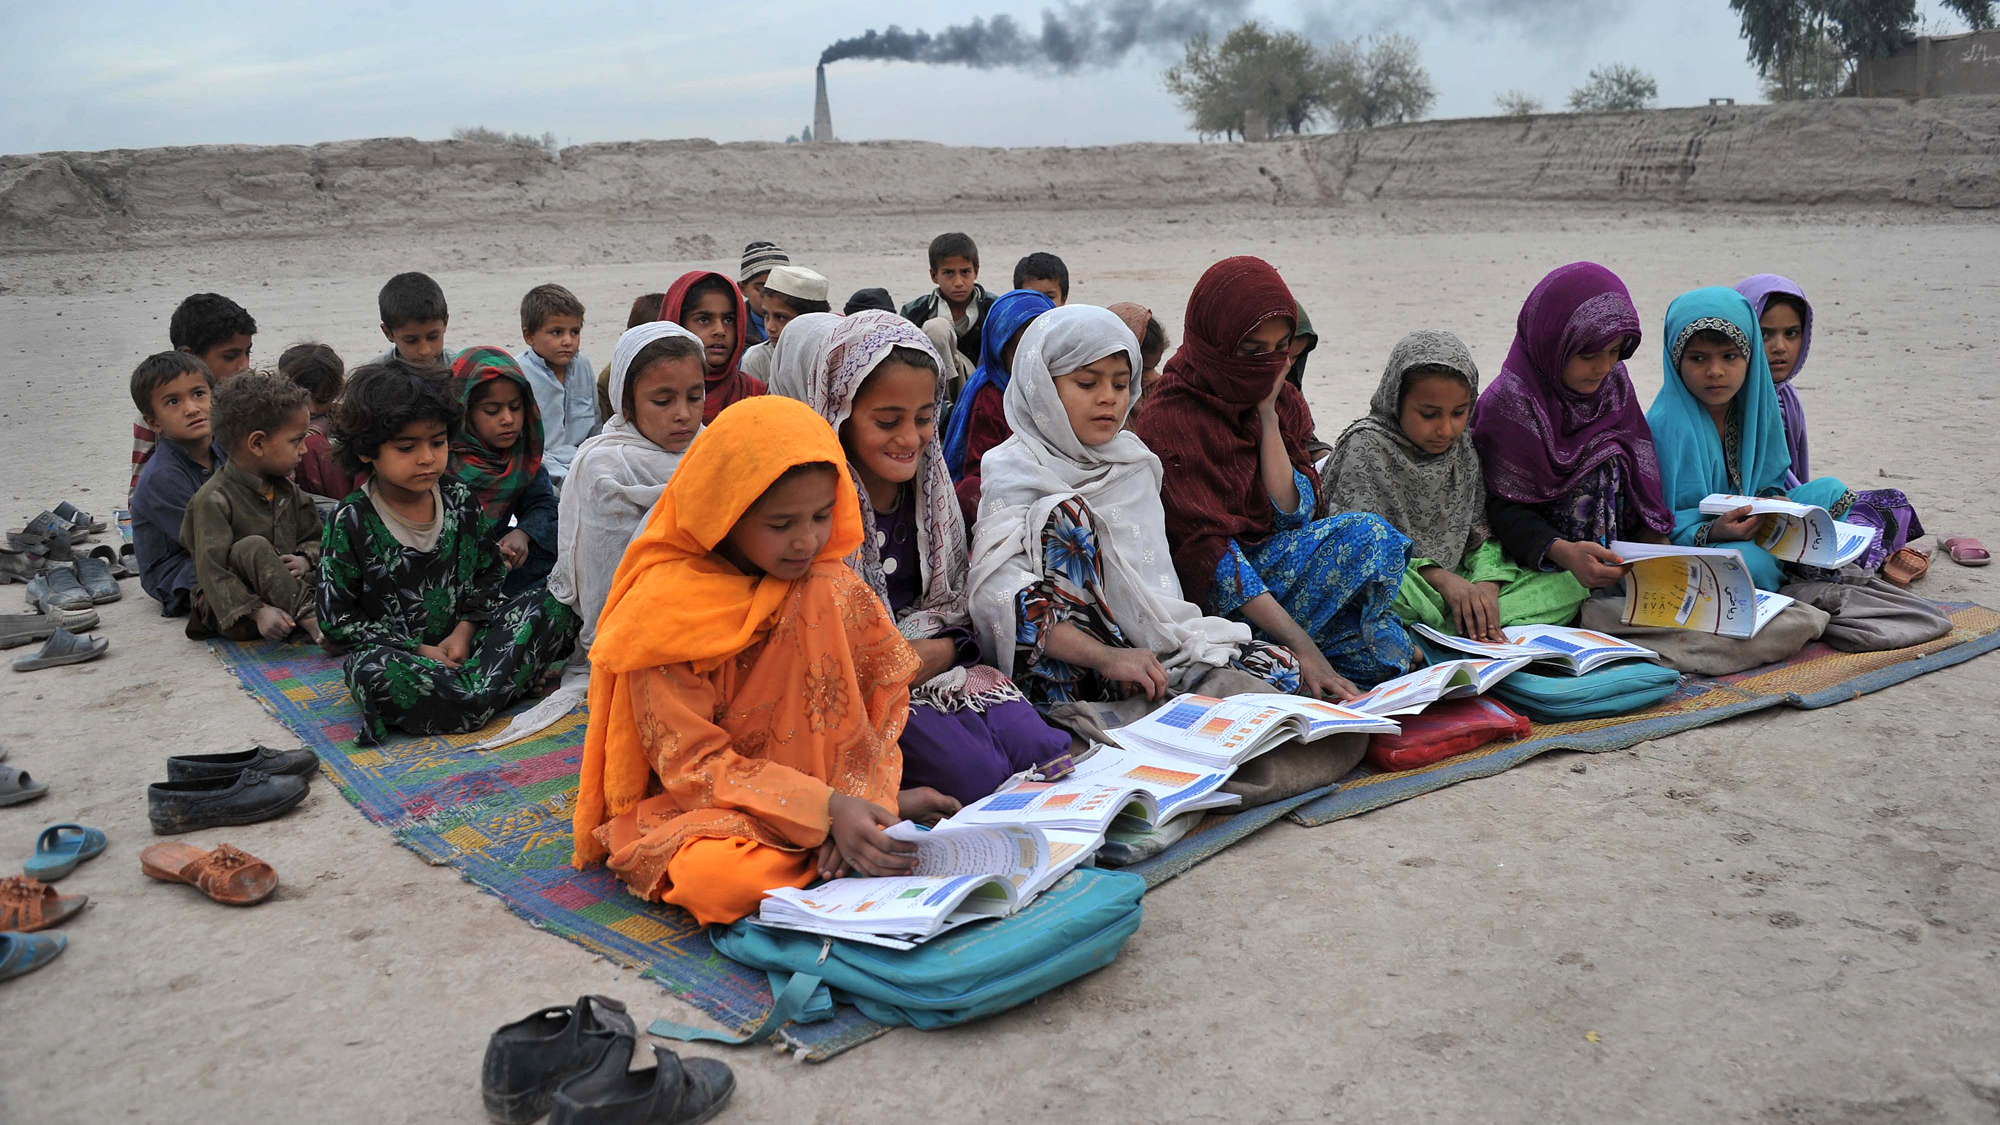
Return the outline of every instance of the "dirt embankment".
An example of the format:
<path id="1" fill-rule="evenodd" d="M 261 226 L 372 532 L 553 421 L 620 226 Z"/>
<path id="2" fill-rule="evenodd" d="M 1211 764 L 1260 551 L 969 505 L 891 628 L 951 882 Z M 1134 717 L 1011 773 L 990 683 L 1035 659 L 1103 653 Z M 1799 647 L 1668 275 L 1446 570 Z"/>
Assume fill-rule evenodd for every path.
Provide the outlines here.
<path id="1" fill-rule="evenodd" d="M 651 210 L 670 215 L 748 199 L 809 213 L 925 207 L 945 201 L 1127 207 L 1231 201 L 1326 207 L 1371 199 L 1619 202 L 2000 208 L 2000 97 L 1922 101 L 1858 100 L 1610 114 L 1464 119 L 1259 144 L 1142 144 L 1089 148 L 959 148 L 912 141 L 817 146 L 689 141 L 616 142 L 572 147 L 555 156 L 531 147 L 400 138 L 292 146 L 210 146 L 0 156 L 0 249 L 68 248 L 112 243 L 124 236 L 205 237 L 412 222 L 441 225 L 533 212 L 612 214 Z"/>

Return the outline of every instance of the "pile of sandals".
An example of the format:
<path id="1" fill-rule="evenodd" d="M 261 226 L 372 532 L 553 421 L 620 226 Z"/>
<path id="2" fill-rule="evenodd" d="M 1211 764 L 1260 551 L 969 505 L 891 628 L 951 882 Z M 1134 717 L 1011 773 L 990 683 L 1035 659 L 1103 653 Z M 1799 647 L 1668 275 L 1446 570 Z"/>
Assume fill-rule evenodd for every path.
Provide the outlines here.
<path id="1" fill-rule="evenodd" d="M 130 544 L 88 546 L 89 538 L 106 530 L 106 523 L 66 501 L 36 516 L 20 529 L 7 532 L 5 546 L 0 548 L 0 583 L 24 582 L 31 613 L 0 615 L 0 648 L 11 648 L 43 641 L 40 650 L 13 660 L 13 669 L 22 672 L 85 662 L 102 656 L 110 646 L 108 638 L 85 635 L 100 624 L 96 606 L 121 599 L 120 579 L 136 576 L 136 562 Z"/>

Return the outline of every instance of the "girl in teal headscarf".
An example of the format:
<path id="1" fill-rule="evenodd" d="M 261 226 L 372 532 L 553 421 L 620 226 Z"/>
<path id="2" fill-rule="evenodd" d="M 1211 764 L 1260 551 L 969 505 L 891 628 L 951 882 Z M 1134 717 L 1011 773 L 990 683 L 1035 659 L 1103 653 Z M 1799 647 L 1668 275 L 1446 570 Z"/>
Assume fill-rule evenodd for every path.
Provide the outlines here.
<path id="1" fill-rule="evenodd" d="M 1824 476 L 1787 489 L 1786 476 L 1791 464 L 1780 407 L 1761 340 L 1757 315 L 1743 296 L 1730 288 L 1708 287 L 1683 294 L 1670 305 L 1666 319 L 1663 387 L 1647 414 L 1659 460 L 1664 497 L 1674 516 L 1673 543 L 1739 549 L 1759 588 L 1777 590 L 1786 580 L 1779 561 L 1749 540 L 1760 521 L 1743 509 L 1718 517 L 1702 514 L 1698 506 L 1707 495 L 1725 493 L 1762 497 L 1775 496 L 1827 508 L 1838 519 L 1852 507 L 1856 496 L 1839 480 Z"/>

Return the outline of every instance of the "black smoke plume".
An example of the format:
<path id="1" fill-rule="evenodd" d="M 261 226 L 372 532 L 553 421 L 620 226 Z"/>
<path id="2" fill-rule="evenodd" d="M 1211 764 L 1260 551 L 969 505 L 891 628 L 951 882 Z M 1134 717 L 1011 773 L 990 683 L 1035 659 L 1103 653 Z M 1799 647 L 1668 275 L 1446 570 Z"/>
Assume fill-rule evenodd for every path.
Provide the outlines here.
<path id="1" fill-rule="evenodd" d="M 1251 0 L 1105 0 L 1090 6 L 1067 2 L 1042 12 L 1039 30 L 1031 33 L 1009 15 L 997 15 L 933 32 L 904 30 L 894 25 L 833 43 L 821 53 L 820 65 L 848 59 L 890 60 L 991 69 L 1000 68 L 1046 69 L 1064 73 L 1119 64 L 1136 47 L 1178 48 L 1198 32 L 1219 36 L 1246 18 Z"/>

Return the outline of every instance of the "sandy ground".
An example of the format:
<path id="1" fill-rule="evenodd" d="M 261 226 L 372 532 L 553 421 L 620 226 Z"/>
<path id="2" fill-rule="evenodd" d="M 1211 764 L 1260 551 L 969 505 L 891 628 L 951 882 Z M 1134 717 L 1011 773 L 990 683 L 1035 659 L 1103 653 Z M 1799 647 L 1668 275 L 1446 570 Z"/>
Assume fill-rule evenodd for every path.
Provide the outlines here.
<path id="1" fill-rule="evenodd" d="M 1764 714 L 1598 758 L 1564 755 L 1319 830 L 1277 825 L 1149 896 L 1146 923 L 1114 966 L 1011 1014 L 946 1033 L 899 1032 L 821 1066 L 802 1066 L 764 1049 L 729 1053 L 741 1086 L 726 1121 L 774 1122 L 1018 1121 L 1962 1122 L 2000 1119 L 2000 823 L 1990 765 L 2000 658 L 1986 658 L 1831 710 Z M 439 276 L 455 308 L 451 344 L 514 343 L 516 301 L 532 283 L 561 280 L 587 303 L 586 354 L 606 358 L 630 298 L 692 267 L 673 247 L 774 237 L 841 291 L 884 283 L 902 300 L 922 286 L 922 244 L 937 229 L 969 228 L 987 249 L 990 284 L 1023 251 L 1056 248 L 1076 271 L 1075 300 L 1148 302 L 1175 332 L 1190 284 L 1216 256 L 1248 250 L 1279 263 L 1325 335 L 1308 386 L 1324 434 L 1361 411 L 1394 338 L 1414 327 L 1454 328 L 1494 372 L 1524 293 L 1551 266 L 1585 256 L 1611 264 L 1629 281 L 1652 333 L 1675 292 L 1768 269 L 1798 277 L 1819 300 L 1819 332 L 1805 387 L 1820 470 L 1909 490 L 1933 530 L 2000 537 L 1988 484 L 2000 411 L 1987 348 L 2000 329 L 2000 224 L 1978 215 L 1402 207 L 1391 211 L 1033 211 L 839 220 L 517 222 L 8 259 L 0 273 L 0 495 L 16 520 L 67 497 L 104 514 L 123 496 L 131 364 L 165 343 L 165 319 L 186 292 L 216 288 L 258 316 L 260 360 L 303 338 L 326 339 L 353 363 L 380 350 L 372 295 L 390 272 L 419 267 Z M 625 998 L 640 1017 L 699 1018 L 650 983 L 526 925 L 446 868 L 429 868 L 324 786 L 283 820 L 191 839 L 234 842 L 276 863 L 286 883 L 274 902 L 239 913 L 142 877 L 134 856 L 149 841 L 142 792 L 168 754 L 284 742 L 285 733 L 131 584 L 104 616 L 112 653 L 90 666 L 0 678 L 0 740 L 54 795 L 0 814 L 7 845 L 24 855 L 41 824 L 71 818 L 106 828 L 112 848 L 61 885 L 93 896 L 58 964 L 0 988 L 0 1122 L 480 1121 L 476 1069 L 492 1027 L 592 990 Z M 2000 603 L 1992 579 L 1939 560 L 1924 592 Z M 1632 365 L 1648 400 L 1661 377 L 1652 337 Z"/>

